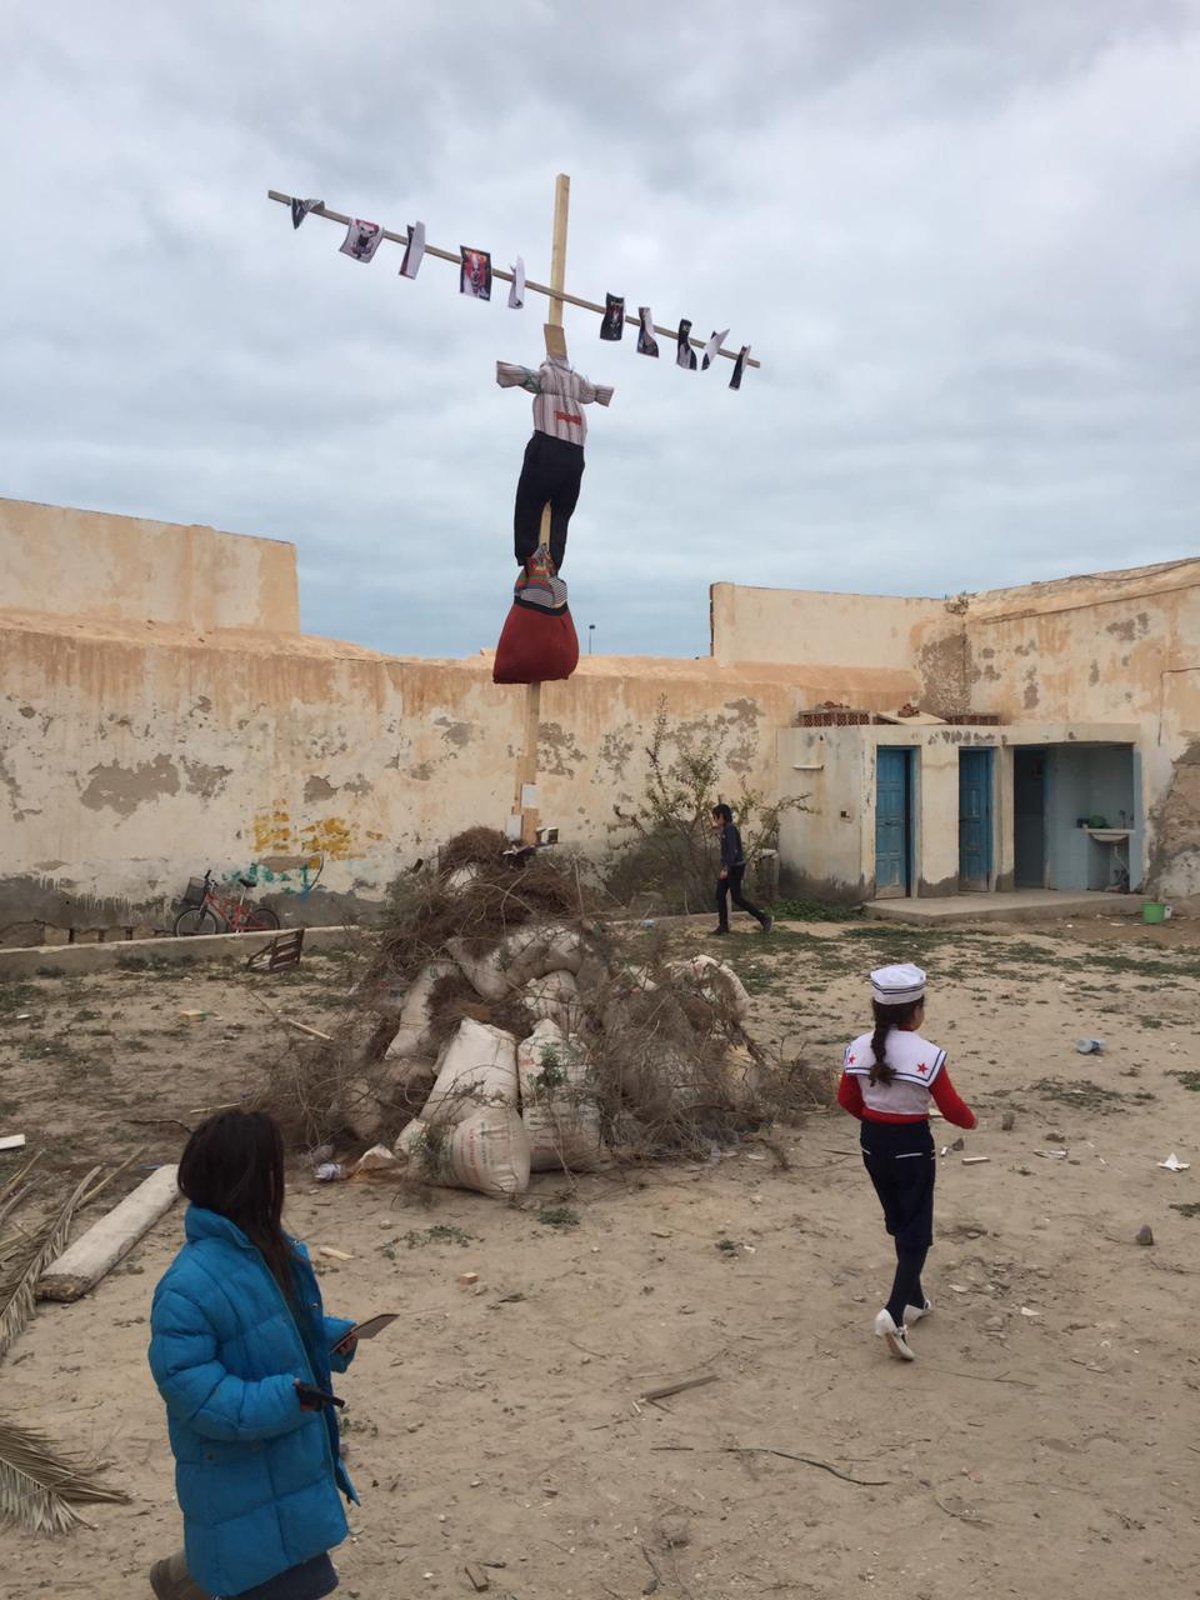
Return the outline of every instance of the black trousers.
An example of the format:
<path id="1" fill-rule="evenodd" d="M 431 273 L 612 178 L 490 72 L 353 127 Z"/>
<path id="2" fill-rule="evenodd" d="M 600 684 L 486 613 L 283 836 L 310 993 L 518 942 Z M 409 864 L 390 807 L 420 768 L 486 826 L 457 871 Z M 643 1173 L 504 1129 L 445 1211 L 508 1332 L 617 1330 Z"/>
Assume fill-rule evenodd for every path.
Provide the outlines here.
<path id="1" fill-rule="evenodd" d="M 556 571 L 562 572 L 569 520 L 577 504 L 584 467 L 584 447 L 535 431 L 527 445 L 516 493 L 514 513 L 514 551 L 517 562 L 523 564 L 536 550 L 539 543 L 543 508 L 549 503 L 551 513 L 549 547 Z"/>
<path id="2" fill-rule="evenodd" d="M 860 1141 L 865 1166 L 881 1204 L 888 1234 L 894 1238 L 898 1254 L 924 1252 L 931 1246 L 933 1238 L 933 1208 L 936 1167 L 934 1144 L 928 1121 L 903 1125 L 861 1122 Z"/>
<path id="3" fill-rule="evenodd" d="M 746 912 L 765 925 L 766 915 L 743 895 L 742 887 L 746 869 L 745 864 L 728 868 L 728 876 L 717 880 L 716 903 L 720 928 L 729 929 L 728 897 L 732 897 L 734 905 Z"/>

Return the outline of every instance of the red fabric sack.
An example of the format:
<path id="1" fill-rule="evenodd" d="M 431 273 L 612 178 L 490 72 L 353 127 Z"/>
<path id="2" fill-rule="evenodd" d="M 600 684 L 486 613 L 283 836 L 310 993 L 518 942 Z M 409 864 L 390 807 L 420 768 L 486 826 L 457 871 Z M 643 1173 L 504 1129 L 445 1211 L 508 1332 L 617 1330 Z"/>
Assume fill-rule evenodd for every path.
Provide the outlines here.
<path id="1" fill-rule="evenodd" d="M 509 613 L 498 644 L 493 670 L 493 682 L 498 683 L 527 684 L 568 679 L 574 671 L 579 661 L 579 643 L 569 609 L 554 613 L 514 602 Z"/>

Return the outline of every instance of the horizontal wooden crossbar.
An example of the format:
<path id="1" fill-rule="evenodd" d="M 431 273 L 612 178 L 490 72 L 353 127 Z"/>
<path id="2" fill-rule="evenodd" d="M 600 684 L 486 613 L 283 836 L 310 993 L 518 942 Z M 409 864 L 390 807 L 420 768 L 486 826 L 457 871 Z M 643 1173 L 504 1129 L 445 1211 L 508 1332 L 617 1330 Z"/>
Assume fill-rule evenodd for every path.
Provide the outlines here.
<path id="1" fill-rule="evenodd" d="M 547 298 L 604 316 L 606 307 L 526 278 L 526 290 L 543 295 Z M 321 204 L 313 208 L 309 213 L 348 227 L 355 219 L 332 210 Z M 461 266 L 461 254 L 426 243 L 425 254 Z M 408 234 L 383 228 L 381 237 L 404 246 L 408 244 Z M 678 330 L 654 325 L 653 332 L 666 339 L 678 342 Z M 267 198 L 290 207 L 293 196 L 270 189 Z M 511 283 L 515 274 L 493 266 L 493 277 Z M 705 338 L 689 337 L 689 344 L 702 351 L 708 343 Z M 739 352 L 721 348 L 717 354 L 735 361 Z M 639 328 L 640 319 L 627 313 L 624 319 L 626 324 Z M 758 369 L 762 364 L 757 358 L 747 357 L 746 365 Z"/>

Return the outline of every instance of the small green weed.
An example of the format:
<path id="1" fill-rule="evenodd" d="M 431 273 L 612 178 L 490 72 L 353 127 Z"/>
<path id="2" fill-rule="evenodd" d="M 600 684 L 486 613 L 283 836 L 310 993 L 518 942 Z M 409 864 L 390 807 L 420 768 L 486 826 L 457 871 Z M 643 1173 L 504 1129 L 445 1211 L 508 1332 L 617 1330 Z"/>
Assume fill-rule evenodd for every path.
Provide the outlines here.
<path id="1" fill-rule="evenodd" d="M 808 922 L 857 922 L 862 920 L 862 910 L 860 906 L 829 903 L 803 898 L 792 898 L 778 901 L 770 908 L 776 920 L 790 920 Z"/>
<path id="2" fill-rule="evenodd" d="M 409 1230 L 402 1236 L 409 1249 L 413 1249 L 435 1243 L 452 1243 L 464 1247 L 472 1242 L 473 1236 L 459 1226 L 444 1224 L 434 1224 L 424 1230 Z"/>
<path id="3" fill-rule="evenodd" d="M 1125 1103 L 1148 1103 L 1156 1097 L 1149 1091 L 1139 1090 L 1127 1093 L 1087 1080 L 1071 1083 L 1056 1078 L 1044 1078 L 1031 1085 L 1032 1090 L 1046 1098 L 1079 1109 L 1106 1113 Z"/>
<path id="4" fill-rule="evenodd" d="M 36 1000 L 37 992 L 31 985 L 20 983 L 0 985 L 0 1015 L 14 1014 L 23 1010 L 30 1009 Z"/>
<path id="5" fill-rule="evenodd" d="M 1193 1092 L 1200 1092 L 1200 1071 L 1192 1069 L 1172 1070 L 1169 1075 L 1175 1077 L 1181 1084 L 1184 1089 Z"/>
<path id="6" fill-rule="evenodd" d="M 565 1205 L 543 1206 L 538 1214 L 538 1220 L 542 1225 L 566 1229 L 574 1228 L 580 1225 L 580 1214 L 574 1209 Z"/>
<path id="7" fill-rule="evenodd" d="M 1183 1202 L 1181 1203 L 1171 1203 L 1171 1208 L 1187 1218 L 1192 1219 L 1200 1216 L 1200 1202 Z"/>

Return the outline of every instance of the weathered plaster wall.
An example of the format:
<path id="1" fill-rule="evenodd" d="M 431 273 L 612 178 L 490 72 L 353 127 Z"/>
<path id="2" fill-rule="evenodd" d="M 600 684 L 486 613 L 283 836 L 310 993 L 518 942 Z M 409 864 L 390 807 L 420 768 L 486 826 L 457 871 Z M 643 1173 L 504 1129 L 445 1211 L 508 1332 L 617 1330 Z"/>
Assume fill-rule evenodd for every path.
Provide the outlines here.
<path id="1" fill-rule="evenodd" d="M 943 601 L 747 587 L 719 582 L 710 591 L 712 654 L 717 663 L 788 663 L 803 666 L 840 663 L 887 672 L 893 681 L 887 686 L 893 697 L 887 704 L 862 705 L 864 709 L 893 710 L 904 701 L 893 698 L 897 682 L 916 692 L 916 629 L 935 623 L 945 615 Z"/>
<path id="2" fill-rule="evenodd" d="M 39 919 L 71 926 L 153 926 L 193 872 L 242 869 L 264 856 L 323 851 L 328 859 L 320 887 L 306 904 L 296 873 L 275 884 L 297 918 L 366 907 L 380 898 L 390 880 L 460 829 L 483 821 L 502 826 L 511 804 L 525 690 L 492 685 L 489 660 L 424 661 L 389 658 L 333 641 L 224 633 L 201 640 L 177 630 L 71 631 L 0 613 L 0 930 Z M 779 668 L 714 668 L 709 661 L 586 658 L 573 679 L 543 689 L 540 753 L 542 819 L 560 825 L 565 843 L 598 855 L 610 850 L 613 803 L 629 803 L 643 783 L 646 741 L 661 698 L 672 727 L 722 728 L 729 791 L 741 780 L 775 794 L 775 737 L 809 696 L 835 692 L 838 682 Z"/>
<path id="3" fill-rule="evenodd" d="M 282 542 L 74 509 L 0 499 L 0 606 L 9 611 L 117 623 L 183 625 L 204 634 L 216 629 L 254 629 L 293 635 L 300 631 L 295 547 Z"/>
<path id="4" fill-rule="evenodd" d="M 1200 819 L 1183 796 L 1188 782 L 1179 765 L 1200 738 L 1200 561 L 1186 561 L 960 597 L 918 631 L 917 660 L 922 672 L 921 706 L 945 715 L 947 702 L 965 701 L 973 711 L 998 713 L 1004 721 L 1110 722 L 1136 725 L 1141 791 L 1133 798 L 1151 885 L 1171 897 L 1200 893 Z"/>

